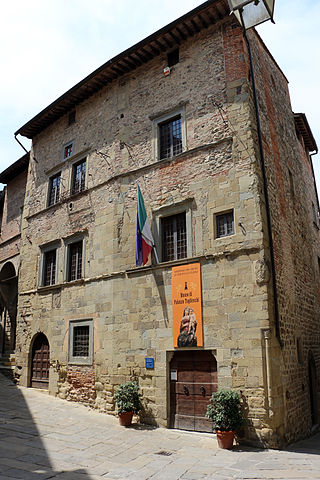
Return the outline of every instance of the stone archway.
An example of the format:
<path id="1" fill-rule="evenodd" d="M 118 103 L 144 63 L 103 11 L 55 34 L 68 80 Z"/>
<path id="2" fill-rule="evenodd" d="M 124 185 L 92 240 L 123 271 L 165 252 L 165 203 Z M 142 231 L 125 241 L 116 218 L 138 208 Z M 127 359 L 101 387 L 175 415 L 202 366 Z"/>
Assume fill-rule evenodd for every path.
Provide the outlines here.
<path id="1" fill-rule="evenodd" d="M 8 357 L 15 351 L 16 333 L 17 302 L 18 300 L 18 277 L 14 265 L 10 262 L 6 262 L 0 272 L 0 351 L 1 357 Z"/>
<path id="2" fill-rule="evenodd" d="M 46 336 L 42 333 L 38 333 L 34 338 L 31 347 L 31 375 L 30 386 L 34 388 L 49 389 L 49 373 L 50 353 L 50 349 L 48 340 Z"/>

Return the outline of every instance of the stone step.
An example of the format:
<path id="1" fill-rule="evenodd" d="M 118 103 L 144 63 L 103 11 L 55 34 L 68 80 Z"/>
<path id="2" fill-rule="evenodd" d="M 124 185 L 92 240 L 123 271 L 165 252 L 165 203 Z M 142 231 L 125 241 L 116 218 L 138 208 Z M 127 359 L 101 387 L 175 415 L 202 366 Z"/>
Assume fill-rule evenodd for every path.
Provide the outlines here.
<path id="1" fill-rule="evenodd" d="M 0 374 L 4 375 L 5 376 L 11 380 L 14 381 L 15 376 L 14 373 L 14 366 L 7 366 L 2 364 L 0 360 Z"/>
<path id="2" fill-rule="evenodd" d="M 9 355 L 7 355 L 0 357 L 0 366 L 10 367 L 14 367 L 15 365 L 15 358 L 13 354 Z"/>

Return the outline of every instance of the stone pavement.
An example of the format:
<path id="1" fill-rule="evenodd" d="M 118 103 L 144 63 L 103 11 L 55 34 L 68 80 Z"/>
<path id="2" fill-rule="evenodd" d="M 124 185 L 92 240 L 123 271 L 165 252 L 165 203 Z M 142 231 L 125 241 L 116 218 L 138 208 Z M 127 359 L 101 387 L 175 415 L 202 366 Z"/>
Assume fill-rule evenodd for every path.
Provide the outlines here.
<path id="1" fill-rule="evenodd" d="M 263 450 L 246 447 L 236 447 L 231 451 L 225 451 L 217 448 L 215 435 L 160 429 L 154 429 L 137 425 L 130 428 L 120 427 L 116 418 L 90 410 L 83 406 L 52 397 L 41 391 L 14 386 L 7 378 L 0 374 L 0 480 L 22 479 L 27 480 L 42 480 L 46 479 L 65 480 L 113 480 L 118 479 L 141 480 L 150 479 L 154 480 L 247 479 L 320 479 L 320 434 L 296 444 L 285 451 Z"/>

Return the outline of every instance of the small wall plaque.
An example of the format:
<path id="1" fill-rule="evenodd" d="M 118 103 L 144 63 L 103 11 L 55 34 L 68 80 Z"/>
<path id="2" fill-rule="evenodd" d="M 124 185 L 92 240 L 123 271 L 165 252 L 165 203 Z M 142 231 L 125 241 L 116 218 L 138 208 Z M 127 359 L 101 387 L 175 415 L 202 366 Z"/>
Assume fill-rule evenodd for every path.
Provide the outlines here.
<path id="1" fill-rule="evenodd" d="M 170 375 L 171 380 L 173 381 L 177 381 L 177 370 L 171 370 Z"/>
<path id="2" fill-rule="evenodd" d="M 154 358 L 145 358 L 145 368 L 148 369 L 154 369 Z"/>

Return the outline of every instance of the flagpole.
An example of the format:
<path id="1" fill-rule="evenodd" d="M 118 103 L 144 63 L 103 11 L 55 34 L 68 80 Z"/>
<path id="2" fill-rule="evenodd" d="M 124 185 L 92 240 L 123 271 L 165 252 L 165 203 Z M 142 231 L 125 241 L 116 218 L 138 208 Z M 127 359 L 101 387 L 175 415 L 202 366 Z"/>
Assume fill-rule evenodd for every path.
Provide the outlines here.
<path id="1" fill-rule="evenodd" d="M 157 252 L 156 247 L 157 246 L 153 245 L 154 255 L 155 255 L 156 263 L 158 264 L 160 263 L 159 260 Z"/>

